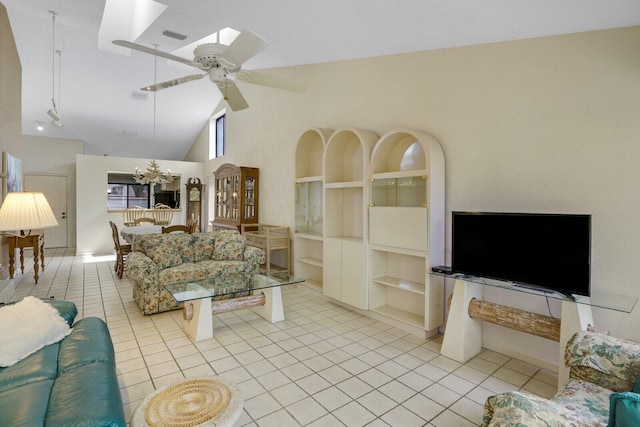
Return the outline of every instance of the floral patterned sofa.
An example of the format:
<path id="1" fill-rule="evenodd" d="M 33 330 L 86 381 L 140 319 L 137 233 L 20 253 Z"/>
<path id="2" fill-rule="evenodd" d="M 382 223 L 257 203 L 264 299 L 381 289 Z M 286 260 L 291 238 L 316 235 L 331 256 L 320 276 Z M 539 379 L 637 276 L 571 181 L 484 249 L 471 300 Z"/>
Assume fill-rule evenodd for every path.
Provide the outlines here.
<path id="1" fill-rule="evenodd" d="M 565 354 L 565 363 L 570 369 L 570 379 L 551 400 L 517 391 L 491 396 L 485 402 L 483 421 L 484 426 L 640 426 L 640 395 L 634 392 L 640 392 L 640 384 L 635 385 L 640 369 L 640 344 L 595 332 L 578 332 L 567 344 Z"/>
<path id="2" fill-rule="evenodd" d="M 266 261 L 264 250 L 245 245 L 245 237 L 234 230 L 208 233 L 197 233 L 191 234 L 181 233 L 144 235 L 136 238 L 131 253 L 127 256 L 126 267 L 127 274 L 133 285 L 133 297 L 145 315 L 177 309 L 182 307 L 164 288 L 164 284 L 209 278 L 225 274 L 257 272 L 257 268 Z"/>

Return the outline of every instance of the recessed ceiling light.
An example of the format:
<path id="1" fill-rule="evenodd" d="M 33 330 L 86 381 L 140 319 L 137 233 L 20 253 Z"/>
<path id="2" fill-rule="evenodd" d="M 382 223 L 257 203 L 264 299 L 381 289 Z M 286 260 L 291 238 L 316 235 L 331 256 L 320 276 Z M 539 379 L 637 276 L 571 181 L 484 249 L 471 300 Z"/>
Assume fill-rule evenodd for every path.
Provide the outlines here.
<path id="1" fill-rule="evenodd" d="M 136 131 L 123 130 L 122 133 L 123 134 L 127 136 L 137 136 L 138 132 Z"/>
<path id="2" fill-rule="evenodd" d="M 36 122 L 36 129 L 40 132 L 42 132 L 44 129 L 43 122 L 37 121 Z"/>

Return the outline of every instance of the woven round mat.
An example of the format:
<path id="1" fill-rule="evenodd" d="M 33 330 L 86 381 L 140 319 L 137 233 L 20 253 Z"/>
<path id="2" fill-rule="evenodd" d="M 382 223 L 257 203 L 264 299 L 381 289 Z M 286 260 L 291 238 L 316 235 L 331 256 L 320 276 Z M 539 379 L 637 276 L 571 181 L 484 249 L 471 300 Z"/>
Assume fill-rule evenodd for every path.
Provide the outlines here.
<path id="1" fill-rule="evenodd" d="M 177 427 L 196 426 L 206 423 L 219 415 L 227 408 L 232 397 L 232 392 L 226 384 L 214 378 L 198 378 L 173 384 L 151 398 L 146 409 L 146 421 L 150 426 L 165 427 Z"/>

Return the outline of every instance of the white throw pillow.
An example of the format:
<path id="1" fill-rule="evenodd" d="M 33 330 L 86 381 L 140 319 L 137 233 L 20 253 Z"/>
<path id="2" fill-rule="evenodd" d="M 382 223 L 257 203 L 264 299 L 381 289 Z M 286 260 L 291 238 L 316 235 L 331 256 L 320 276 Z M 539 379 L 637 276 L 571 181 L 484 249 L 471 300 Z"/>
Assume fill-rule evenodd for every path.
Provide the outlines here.
<path id="1" fill-rule="evenodd" d="M 0 367 L 10 366 L 47 345 L 60 341 L 70 333 L 71 329 L 68 324 L 54 307 L 35 297 L 29 296 L 17 303 L 0 308 Z"/>

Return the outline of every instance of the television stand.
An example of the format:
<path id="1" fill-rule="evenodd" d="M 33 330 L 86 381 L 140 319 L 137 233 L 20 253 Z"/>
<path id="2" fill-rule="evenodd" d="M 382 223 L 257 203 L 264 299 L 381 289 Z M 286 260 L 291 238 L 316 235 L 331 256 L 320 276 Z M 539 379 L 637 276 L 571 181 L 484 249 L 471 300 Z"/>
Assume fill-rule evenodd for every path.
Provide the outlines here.
<path id="1" fill-rule="evenodd" d="M 576 301 L 575 297 L 572 294 L 550 289 L 544 287 L 526 284 L 518 283 L 513 283 L 514 287 L 526 289 L 543 293 L 544 294 L 552 294 L 556 293 L 561 295 L 565 298 L 569 299 L 573 301 Z"/>
<path id="2" fill-rule="evenodd" d="M 514 286 L 510 283 L 485 278 L 453 275 L 443 277 L 455 279 L 454 287 L 441 350 L 440 354 L 464 364 L 479 353 L 482 348 L 482 315 L 474 318 L 470 311 L 471 305 L 483 300 L 483 290 L 485 286 L 549 298 L 562 301 L 559 335 L 554 340 L 559 341 L 558 379 L 560 386 L 569 380 L 569 372 L 563 363 L 565 346 L 569 339 L 578 331 L 586 330 L 589 325 L 593 325 L 592 306 L 628 313 L 632 311 L 638 298 L 619 296 L 593 292 L 591 297 L 576 295 L 570 299 L 557 293 L 541 295 L 537 291 Z M 526 328 L 510 327 L 531 334 L 537 334 L 537 330 L 542 329 L 540 324 L 536 325 L 537 319 L 541 322 L 548 321 L 549 317 L 495 304 L 498 308 L 510 314 L 515 325 L 526 317 Z M 432 272 L 431 275 L 444 275 Z M 518 313 L 523 315 L 518 319 Z"/>

